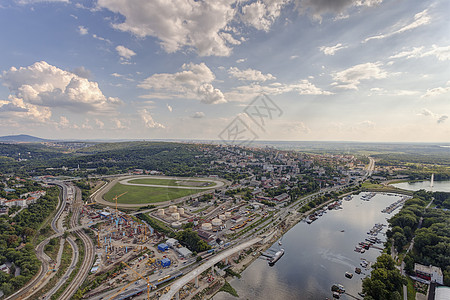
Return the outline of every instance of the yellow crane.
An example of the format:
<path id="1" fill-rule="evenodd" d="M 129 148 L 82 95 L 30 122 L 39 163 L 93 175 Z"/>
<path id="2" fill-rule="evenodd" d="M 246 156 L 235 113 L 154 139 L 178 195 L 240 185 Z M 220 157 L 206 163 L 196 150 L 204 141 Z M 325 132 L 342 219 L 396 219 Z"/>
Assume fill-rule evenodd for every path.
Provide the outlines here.
<path id="1" fill-rule="evenodd" d="M 115 206 L 116 210 L 116 220 L 118 216 L 118 210 L 117 199 L 122 196 L 126 194 L 128 192 L 125 192 L 119 195 L 116 195 L 113 199 L 114 202 L 115 200 L 116 208 Z"/>
<path id="2" fill-rule="evenodd" d="M 122 262 L 122 263 L 136 274 L 146 282 L 147 282 L 147 299 L 149 300 L 150 298 L 150 290 L 153 285 L 151 284 L 149 279 L 144 277 L 135 270 L 129 266 L 129 265 L 124 262 Z"/>

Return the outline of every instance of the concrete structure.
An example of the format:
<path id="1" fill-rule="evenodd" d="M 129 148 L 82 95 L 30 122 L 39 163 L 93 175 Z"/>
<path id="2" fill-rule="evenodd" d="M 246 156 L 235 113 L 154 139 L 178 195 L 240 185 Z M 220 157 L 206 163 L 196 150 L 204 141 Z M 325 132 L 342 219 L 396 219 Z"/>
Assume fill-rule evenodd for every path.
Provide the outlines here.
<path id="1" fill-rule="evenodd" d="M 221 226 L 222 224 L 222 220 L 216 218 L 212 220 L 212 225 L 215 226 Z"/>
<path id="2" fill-rule="evenodd" d="M 164 216 L 165 212 L 164 209 L 158 209 L 157 213 L 159 217 L 160 216 Z"/>
<path id="3" fill-rule="evenodd" d="M 192 253 L 190 250 L 185 247 L 181 247 L 179 248 L 175 248 L 175 251 L 181 256 L 186 259 L 190 257 L 191 257 Z"/>
<path id="4" fill-rule="evenodd" d="M 181 222 L 177 221 L 171 223 L 172 228 L 179 229 L 177 228 L 181 228 L 182 224 Z"/>
<path id="5" fill-rule="evenodd" d="M 169 212 L 172 213 L 176 213 L 177 211 L 177 206 L 173 205 L 169 206 Z"/>
<path id="6" fill-rule="evenodd" d="M 232 222 L 237 223 L 241 222 L 242 220 L 243 222 L 243 217 L 241 216 L 235 216 L 233 217 L 232 218 Z"/>
<path id="7" fill-rule="evenodd" d="M 174 248 L 178 243 L 178 240 L 177 240 L 173 238 L 169 238 L 166 242 L 166 243 L 170 248 Z"/>
<path id="8" fill-rule="evenodd" d="M 185 214 L 184 213 L 184 208 L 178 208 L 178 213 L 181 215 Z"/>
<path id="9" fill-rule="evenodd" d="M 227 219 L 231 218 L 232 214 L 231 216 L 231 212 L 225 212 L 225 216 Z"/>
<path id="10" fill-rule="evenodd" d="M 219 217 L 219 219 L 224 221 L 225 220 L 227 219 L 225 215 L 224 214 L 220 214 Z"/>
<path id="11" fill-rule="evenodd" d="M 203 223 L 201 227 L 203 231 L 204 230 L 212 230 L 212 224 L 210 223 Z"/>
<path id="12" fill-rule="evenodd" d="M 435 282 L 439 284 L 443 285 L 443 275 L 442 270 L 438 267 L 430 265 L 431 266 L 426 266 L 419 264 L 415 263 L 414 266 L 414 271 L 418 277 L 426 280 L 431 282 Z"/>
<path id="13" fill-rule="evenodd" d="M 172 212 L 171 217 L 175 220 L 180 220 L 180 214 L 177 212 L 173 213 Z"/>
<path id="14" fill-rule="evenodd" d="M 163 243 L 162 243 L 158 245 L 158 250 L 163 252 L 167 250 L 168 250 L 169 246 L 167 244 Z"/>

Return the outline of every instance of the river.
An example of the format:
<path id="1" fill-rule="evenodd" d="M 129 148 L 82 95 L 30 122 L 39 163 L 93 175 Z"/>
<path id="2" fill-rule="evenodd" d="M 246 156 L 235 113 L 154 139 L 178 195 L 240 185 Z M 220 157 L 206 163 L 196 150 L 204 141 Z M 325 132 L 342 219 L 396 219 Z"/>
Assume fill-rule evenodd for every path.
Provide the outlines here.
<path id="1" fill-rule="evenodd" d="M 407 182 L 404 182 L 392 184 L 392 186 L 403 189 L 415 191 L 422 189 L 429 191 L 431 191 L 450 192 L 450 181 L 446 180 L 447 181 L 434 181 L 433 186 L 434 187 L 430 187 L 430 181 Z"/>
<path id="2" fill-rule="evenodd" d="M 367 232 L 377 223 L 387 224 L 387 218 L 398 212 L 399 208 L 390 214 L 381 213 L 382 209 L 400 199 L 399 195 L 376 194 L 370 201 L 361 201 L 361 196 L 368 193 L 353 196 L 352 200 L 348 201 L 342 200 L 342 210 L 328 210 L 327 213 L 311 224 L 300 222 L 284 235 L 281 247 L 285 249 L 285 255 L 278 261 L 274 267 L 269 267 L 266 260 L 256 259 L 242 274 L 241 279 L 235 278 L 231 279 L 230 283 L 237 291 L 241 299 L 268 299 L 272 300 L 285 299 L 332 299 L 331 286 L 335 283 L 340 283 L 345 286 L 346 292 L 359 298 L 357 293 L 361 291 L 361 279 L 371 272 L 363 269 L 363 274 L 355 274 L 355 267 L 360 267 L 361 258 L 373 263 L 380 254 L 380 250 L 371 248 L 363 254 L 354 251 L 356 245 L 368 237 Z M 223 292 L 221 292 L 214 296 L 213 300 L 229 300 L 237 298 Z M 377 237 L 384 241 L 387 225 Z M 344 276 L 347 271 L 354 274 L 352 279 L 348 279 Z M 276 251 L 280 246 L 276 243 L 270 248 Z M 344 294 L 340 299 L 355 299 Z M 383 247 L 382 243 L 376 246 Z"/>

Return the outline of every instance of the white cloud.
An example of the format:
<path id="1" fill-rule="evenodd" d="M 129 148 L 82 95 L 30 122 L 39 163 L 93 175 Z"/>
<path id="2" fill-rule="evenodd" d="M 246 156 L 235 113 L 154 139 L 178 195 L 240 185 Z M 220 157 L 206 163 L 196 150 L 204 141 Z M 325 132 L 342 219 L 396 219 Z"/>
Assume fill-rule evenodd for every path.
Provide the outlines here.
<path id="1" fill-rule="evenodd" d="M 403 51 L 396 54 L 390 57 L 391 58 L 405 58 L 409 59 L 414 58 L 420 58 L 430 56 L 435 56 L 438 60 L 443 61 L 450 60 L 450 46 L 444 46 L 440 47 L 436 45 L 432 45 L 432 47 L 427 50 L 423 47 L 415 47 L 410 50 Z"/>
<path id="2" fill-rule="evenodd" d="M 150 128 L 164 129 L 166 127 L 163 125 L 155 121 L 154 120 L 149 111 L 145 109 L 142 110 L 138 112 L 141 118 L 144 123 L 145 127 Z"/>
<path id="3" fill-rule="evenodd" d="M 173 110 L 172 105 L 171 107 L 168 103 L 167 106 L 167 110 L 168 108 L 169 112 L 172 112 Z"/>
<path id="4" fill-rule="evenodd" d="M 423 96 L 422 94 L 422 98 L 438 96 L 444 94 L 449 93 L 450 91 L 450 87 L 438 87 L 436 88 L 428 89 L 426 93 Z"/>
<path id="5" fill-rule="evenodd" d="M 198 99 L 207 104 L 214 104 L 221 103 L 226 101 L 222 93 L 219 89 L 213 87 L 211 83 L 215 80 L 215 74 L 203 63 L 198 64 L 191 63 L 182 65 L 183 71 L 171 74 L 169 73 L 163 73 L 155 74 L 147 78 L 138 85 L 138 87 L 154 91 L 155 93 L 141 97 L 146 98 L 158 98 L 162 99 L 175 98 L 183 98 Z"/>
<path id="6" fill-rule="evenodd" d="M 276 77 L 269 73 L 264 75 L 261 71 L 252 69 L 249 68 L 245 70 L 241 70 L 236 67 L 231 67 L 228 71 L 229 74 L 239 80 L 248 81 L 254 81 L 263 82 L 268 80 L 272 80 L 276 79 Z"/>
<path id="7" fill-rule="evenodd" d="M 126 60 L 130 60 L 132 56 L 134 56 L 137 54 L 132 50 L 127 48 L 121 45 L 120 45 L 115 48 L 117 52 L 121 58 L 122 59 Z"/>
<path id="8" fill-rule="evenodd" d="M 259 30 L 268 31 L 272 25 L 279 16 L 283 7 L 291 0 L 258 0 L 258 1 L 242 6 L 242 13 L 241 18 L 243 22 Z"/>
<path id="9" fill-rule="evenodd" d="M 236 63 L 242 63 L 246 61 L 248 59 L 246 58 L 240 58 L 242 59 L 238 59 L 237 58 Z"/>
<path id="10" fill-rule="evenodd" d="M 102 120 L 96 119 L 95 118 L 95 122 L 96 126 L 100 129 L 103 129 L 104 127 L 104 122 L 100 121 Z"/>
<path id="11" fill-rule="evenodd" d="M 110 112 L 116 105 L 121 103 L 120 99 L 111 97 L 104 96 L 97 83 L 77 75 L 71 72 L 65 71 L 49 64 L 45 61 L 41 61 L 27 67 L 21 67 L 18 69 L 12 66 L 9 71 L 4 71 L 2 75 L 3 85 L 7 87 L 11 91 L 10 101 L 17 106 L 31 110 L 39 110 L 48 116 L 51 115 L 50 108 L 61 107 L 76 112 Z"/>
<path id="12" fill-rule="evenodd" d="M 236 10 L 233 6 L 234 0 L 215 1 L 155 0 L 151 1 L 145 0 L 136 0 L 132 1 L 122 0 L 98 0 L 98 6 L 123 16 L 123 22 L 111 24 L 116 29 L 131 33 L 136 36 L 142 38 L 150 36 L 158 38 L 163 49 L 171 54 L 184 48 L 194 49 L 202 56 L 216 55 L 221 56 L 227 56 L 231 54 L 230 40 L 228 36 L 221 35 L 229 22 L 235 17 Z"/>
<path id="13" fill-rule="evenodd" d="M 78 26 L 78 31 L 80 34 L 81 35 L 87 35 L 88 33 L 88 29 L 86 27 L 82 26 Z"/>
<path id="14" fill-rule="evenodd" d="M 69 0 L 18 0 L 17 3 L 23 5 L 37 3 L 54 2 L 55 2 L 69 3 Z"/>
<path id="15" fill-rule="evenodd" d="M 326 55 L 333 55 L 338 51 L 342 49 L 344 49 L 348 47 L 349 46 L 344 46 L 340 43 L 339 43 L 334 46 L 326 47 L 328 46 L 323 46 L 319 47 L 319 50 L 323 52 Z"/>
<path id="16" fill-rule="evenodd" d="M 108 39 L 102 37 L 95 34 L 94 34 L 91 36 L 95 39 L 106 42 L 109 44 L 112 44 L 112 42 Z"/>
<path id="17" fill-rule="evenodd" d="M 128 127 L 122 123 L 122 121 L 118 119 L 113 119 L 113 122 L 115 126 L 115 129 L 128 129 Z"/>
<path id="18" fill-rule="evenodd" d="M 192 118 L 198 118 L 196 119 L 203 118 L 205 117 L 205 113 L 203 112 L 195 112 L 192 116 Z"/>
<path id="19" fill-rule="evenodd" d="M 425 10 L 416 14 L 415 15 L 413 20 L 403 21 L 399 22 L 393 26 L 393 28 L 387 32 L 388 33 L 378 35 L 367 38 L 363 41 L 364 43 L 369 41 L 372 40 L 388 38 L 388 37 L 401 33 L 414 29 L 418 27 L 426 25 L 430 23 L 431 23 L 431 18 L 429 14 L 427 9 L 425 9 Z"/>
<path id="20" fill-rule="evenodd" d="M 358 89 L 358 85 L 360 84 L 361 80 L 378 79 L 387 78 L 387 72 L 380 68 L 380 63 L 366 63 L 364 64 L 360 64 L 339 72 L 332 74 L 333 79 L 338 82 L 333 84 L 338 88 L 349 89 Z"/>
<path id="21" fill-rule="evenodd" d="M 296 59 L 300 56 L 297 55 L 294 55 L 290 56 L 290 58 L 291 60 Z"/>
<path id="22" fill-rule="evenodd" d="M 249 85 L 241 86 L 234 88 L 230 91 L 225 93 L 226 100 L 241 102 L 248 101 L 261 94 L 262 93 L 269 95 L 278 95 L 286 93 L 292 92 L 296 93 L 300 95 L 331 95 L 334 93 L 327 91 L 325 91 L 317 87 L 306 79 L 290 84 L 285 84 L 277 82 L 271 83 L 267 85 L 262 85 L 254 83 Z"/>

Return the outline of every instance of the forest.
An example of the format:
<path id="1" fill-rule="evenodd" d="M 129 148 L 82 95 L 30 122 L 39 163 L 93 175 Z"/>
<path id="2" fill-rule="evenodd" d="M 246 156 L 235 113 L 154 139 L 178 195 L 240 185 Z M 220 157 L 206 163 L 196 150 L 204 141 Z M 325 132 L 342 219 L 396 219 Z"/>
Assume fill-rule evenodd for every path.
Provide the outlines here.
<path id="1" fill-rule="evenodd" d="M 7 262 L 13 263 L 10 274 L 0 272 L 0 289 L 7 295 L 20 288 L 36 274 L 40 266 L 40 262 L 37 258 L 34 250 L 33 239 L 39 233 L 37 230 L 45 219 L 55 210 L 58 202 L 59 188 L 54 188 L 46 189 L 47 194 L 39 199 L 36 203 L 28 205 L 29 207 L 21 211 L 13 218 L 6 215 L 0 216 L 0 264 Z M 15 268 L 20 268 L 20 275 L 14 277 Z"/>

